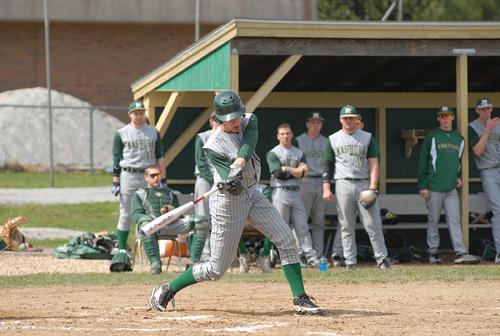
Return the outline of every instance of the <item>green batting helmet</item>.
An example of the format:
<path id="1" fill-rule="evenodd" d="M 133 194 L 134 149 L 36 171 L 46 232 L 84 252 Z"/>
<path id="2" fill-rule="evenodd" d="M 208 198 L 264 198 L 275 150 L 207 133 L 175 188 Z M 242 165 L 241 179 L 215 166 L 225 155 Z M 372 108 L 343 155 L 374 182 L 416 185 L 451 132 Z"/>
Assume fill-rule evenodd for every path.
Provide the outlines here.
<path id="1" fill-rule="evenodd" d="M 145 110 L 145 108 L 142 101 L 141 101 L 136 100 L 131 102 L 128 109 L 128 113 L 130 113 L 136 110 Z"/>
<path id="2" fill-rule="evenodd" d="M 244 114 L 246 110 L 244 105 L 242 103 L 240 98 L 238 94 L 232 91 L 228 90 L 229 91 L 224 91 L 216 95 L 214 99 L 215 116 L 218 121 L 222 122 L 229 121 L 240 117 Z"/>

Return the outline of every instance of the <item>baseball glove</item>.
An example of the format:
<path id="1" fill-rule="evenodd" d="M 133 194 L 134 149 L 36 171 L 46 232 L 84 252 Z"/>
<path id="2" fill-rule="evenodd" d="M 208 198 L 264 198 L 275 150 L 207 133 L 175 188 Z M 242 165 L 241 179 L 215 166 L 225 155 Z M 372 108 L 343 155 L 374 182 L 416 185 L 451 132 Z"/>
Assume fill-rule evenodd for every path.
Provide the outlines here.
<path id="1" fill-rule="evenodd" d="M 377 192 L 372 189 L 368 189 L 361 192 L 360 191 L 359 198 L 359 202 L 363 207 L 367 209 L 371 207 L 376 201 L 377 197 Z"/>
<path id="2" fill-rule="evenodd" d="M 175 207 L 171 205 L 168 204 L 164 206 L 160 209 L 160 214 L 162 215 L 171 211 L 175 209 Z"/>
<path id="3" fill-rule="evenodd" d="M 26 218 L 22 216 L 7 219 L 1 228 L 1 237 L 3 241 L 9 249 L 13 250 L 18 248 L 24 241 L 24 237 L 17 227 L 18 226 L 26 222 Z"/>

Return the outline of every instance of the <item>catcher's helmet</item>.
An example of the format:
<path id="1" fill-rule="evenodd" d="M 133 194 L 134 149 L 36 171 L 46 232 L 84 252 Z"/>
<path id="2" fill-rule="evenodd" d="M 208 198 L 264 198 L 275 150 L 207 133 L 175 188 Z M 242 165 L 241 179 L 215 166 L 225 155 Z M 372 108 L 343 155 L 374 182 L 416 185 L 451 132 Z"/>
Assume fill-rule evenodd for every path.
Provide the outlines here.
<path id="1" fill-rule="evenodd" d="M 235 92 L 228 90 L 229 91 L 224 91 L 216 95 L 214 101 L 215 115 L 216 119 L 222 122 L 229 121 L 241 117 L 246 111 L 245 107 L 242 103 L 240 97 Z"/>
<path id="2" fill-rule="evenodd" d="M 142 101 L 134 100 L 129 104 L 128 113 L 130 113 L 136 110 L 145 110 L 145 108 Z"/>

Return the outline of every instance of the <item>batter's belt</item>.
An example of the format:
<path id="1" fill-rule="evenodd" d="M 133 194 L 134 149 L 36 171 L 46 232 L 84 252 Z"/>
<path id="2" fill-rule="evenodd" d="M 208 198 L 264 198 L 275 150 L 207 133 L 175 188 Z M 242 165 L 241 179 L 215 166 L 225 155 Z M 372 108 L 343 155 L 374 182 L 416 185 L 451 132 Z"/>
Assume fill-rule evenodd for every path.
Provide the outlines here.
<path id="1" fill-rule="evenodd" d="M 125 168 L 121 168 L 125 171 L 131 173 L 144 173 L 145 170 L 141 168 L 135 168 L 123 167 Z"/>
<path id="2" fill-rule="evenodd" d="M 275 186 L 277 187 L 273 187 L 273 188 L 285 190 L 290 191 L 299 191 L 300 189 L 300 187 L 298 186 Z"/>

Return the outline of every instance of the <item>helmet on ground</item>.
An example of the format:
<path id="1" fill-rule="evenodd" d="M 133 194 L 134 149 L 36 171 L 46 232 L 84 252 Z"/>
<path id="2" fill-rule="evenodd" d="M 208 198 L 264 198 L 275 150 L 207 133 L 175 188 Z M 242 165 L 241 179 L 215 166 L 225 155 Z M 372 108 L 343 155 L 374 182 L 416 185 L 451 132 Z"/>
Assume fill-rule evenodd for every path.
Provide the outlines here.
<path id="1" fill-rule="evenodd" d="M 245 107 L 242 103 L 240 98 L 238 94 L 233 91 L 228 90 L 221 92 L 215 96 L 214 100 L 214 104 L 215 114 L 216 119 L 222 122 L 229 121 L 241 117 L 246 111 Z"/>

